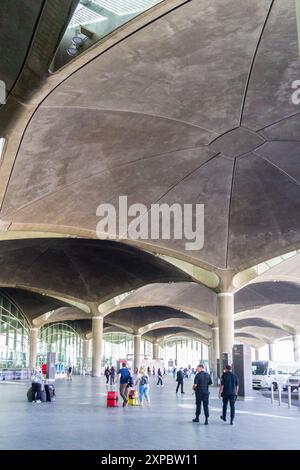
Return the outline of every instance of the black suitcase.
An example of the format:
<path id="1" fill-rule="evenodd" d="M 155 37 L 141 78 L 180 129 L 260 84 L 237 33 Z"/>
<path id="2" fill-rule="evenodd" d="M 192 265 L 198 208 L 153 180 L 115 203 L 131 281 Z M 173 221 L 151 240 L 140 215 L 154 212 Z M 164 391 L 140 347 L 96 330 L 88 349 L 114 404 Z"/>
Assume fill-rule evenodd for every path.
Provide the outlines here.
<path id="1" fill-rule="evenodd" d="M 30 387 L 27 392 L 27 400 L 30 402 L 32 402 L 33 398 L 32 393 L 32 387 Z"/>
<path id="2" fill-rule="evenodd" d="M 46 402 L 47 398 L 46 395 L 46 391 L 44 390 L 42 390 L 40 394 L 40 398 L 41 402 Z"/>

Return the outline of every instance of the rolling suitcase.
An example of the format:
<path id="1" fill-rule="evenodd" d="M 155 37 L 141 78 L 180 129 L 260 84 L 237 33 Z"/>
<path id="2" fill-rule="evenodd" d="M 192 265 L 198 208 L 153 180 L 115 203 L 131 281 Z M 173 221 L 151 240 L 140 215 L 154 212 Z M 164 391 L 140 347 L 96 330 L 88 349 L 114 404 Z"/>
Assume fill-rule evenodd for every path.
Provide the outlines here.
<path id="1" fill-rule="evenodd" d="M 32 402 L 33 398 L 32 391 L 32 387 L 30 387 L 27 392 L 27 400 L 30 402 Z"/>
<path id="2" fill-rule="evenodd" d="M 47 401 L 46 392 L 45 390 L 42 390 L 40 394 L 40 398 L 41 402 L 45 402 Z"/>
<path id="3" fill-rule="evenodd" d="M 118 407 L 118 393 L 115 391 L 108 391 L 107 396 L 107 407 Z"/>
<path id="4" fill-rule="evenodd" d="M 135 389 L 131 389 L 133 390 L 130 390 L 128 398 L 128 404 L 132 406 L 136 406 L 139 405 L 138 395 L 136 390 Z"/>

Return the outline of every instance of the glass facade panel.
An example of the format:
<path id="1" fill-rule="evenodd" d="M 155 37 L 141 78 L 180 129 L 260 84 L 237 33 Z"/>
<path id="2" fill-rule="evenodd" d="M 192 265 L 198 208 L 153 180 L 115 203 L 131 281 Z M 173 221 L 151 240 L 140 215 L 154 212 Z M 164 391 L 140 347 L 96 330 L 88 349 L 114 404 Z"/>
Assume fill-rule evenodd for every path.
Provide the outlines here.
<path id="1" fill-rule="evenodd" d="M 206 363 L 208 362 L 208 347 L 202 343 L 203 354 L 203 358 L 201 358 L 201 342 L 192 339 L 184 338 L 170 338 L 165 341 L 159 349 L 159 357 L 164 360 L 164 365 L 172 367 L 173 365 L 177 365 L 177 367 L 186 367 L 190 366 L 195 368 L 201 361 L 201 359 Z"/>
<path id="2" fill-rule="evenodd" d="M 28 366 L 29 358 L 29 348 L 30 326 L 25 316 L 21 311 L 4 293 L 0 291 L 0 369 L 13 368 L 25 368 Z"/>
<path id="3" fill-rule="evenodd" d="M 47 361 L 47 353 L 51 351 L 56 353 L 56 367 L 57 373 L 64 373 L 66 367 L 72 365 L 74 374 L 81 372 L 82 364 L 82 333 L 79 327 L 73 323 L 67 321 L 65 322 L 54 323 L 46 325 L 40 329 L 39 334 L 37 352 L 37 364 L 41 365 Z"/>
<path id="4" fill-rule="evenodd" d="M 55 72 L 75 57 L 79 55 L 97 42 L 135 17 L 164 0 L 81 0 L 78 5 L 71 19 L 59 46 L 49 71 Z"/>

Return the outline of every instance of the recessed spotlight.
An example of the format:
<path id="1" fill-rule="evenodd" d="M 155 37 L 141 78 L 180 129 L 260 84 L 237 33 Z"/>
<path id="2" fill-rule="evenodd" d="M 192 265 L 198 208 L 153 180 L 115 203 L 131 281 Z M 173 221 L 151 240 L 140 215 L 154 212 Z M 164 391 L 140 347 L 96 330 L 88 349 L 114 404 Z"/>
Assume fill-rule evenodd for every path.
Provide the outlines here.
<path id="1" fill-rule="evenodd" d="M 72 48 L 72 46 L 67 49 L 67 53 L 68 55 L 73 57 L 77 55 L 78 53 L 78 52 L 77 48 L 73 46 Z"/>

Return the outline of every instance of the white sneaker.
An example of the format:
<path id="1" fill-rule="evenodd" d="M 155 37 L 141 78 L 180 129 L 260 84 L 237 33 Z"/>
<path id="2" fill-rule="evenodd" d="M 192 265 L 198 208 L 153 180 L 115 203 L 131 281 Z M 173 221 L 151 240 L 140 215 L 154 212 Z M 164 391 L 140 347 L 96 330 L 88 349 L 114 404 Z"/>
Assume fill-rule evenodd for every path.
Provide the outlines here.
<path id="1" fill-rule="evenodd" d="M 36 403 L 41 403 L 41 400 L 37 400 Z"/>
<path id="2" fill-rule="evenodd" d="M 32 402 L 33 403 L 35 403 L 34 399 Z"/>

